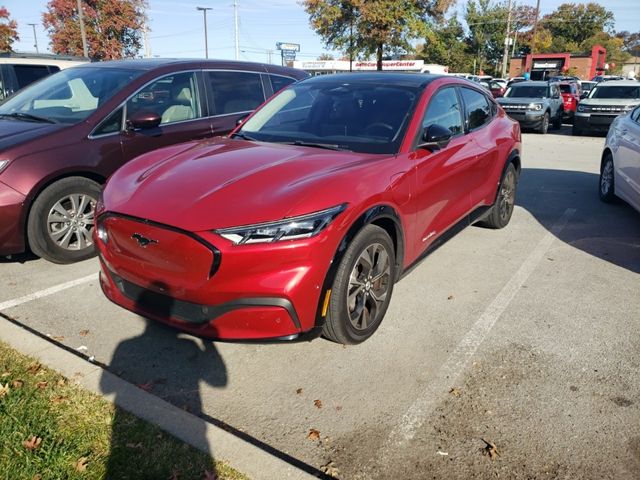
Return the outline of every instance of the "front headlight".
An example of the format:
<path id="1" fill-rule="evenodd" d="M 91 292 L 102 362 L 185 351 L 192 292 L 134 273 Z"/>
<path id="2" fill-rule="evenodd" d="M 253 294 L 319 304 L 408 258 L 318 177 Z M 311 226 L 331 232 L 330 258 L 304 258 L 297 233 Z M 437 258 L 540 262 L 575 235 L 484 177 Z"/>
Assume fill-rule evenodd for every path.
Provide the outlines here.
<path id="1" fill-rule="evenodd" d="M 8 165 L 9 161 L 10 160 L 0 160 L 0 173 L 2 172 L 4 168 Z"/>
<path id="2" fill-rule="evenodd" d="M 581 105 L 578 105 L 577 110 L 579 112 L 585 112 L 586 110 L 585 106 Z"/>
<path id="3" fill-rule="evenodd" d="M 542 110 L 543 106 L 541 103 L 531 103 L 528 105 L 528 109 L 538 111 Z"/>
<path id="4" fill-rule="evenodd" d="M 342 204 L 331 208 L 302 216 L 288 218 L 278 221 L 260 224 L 214 230 L 215 233 L 232 242 L 236 245 L 258 243 L 267 243 L 288 240 L 295 240 L 309 238 L 318 234 L 325 228 L 346 208 L 347 204 Z"/>

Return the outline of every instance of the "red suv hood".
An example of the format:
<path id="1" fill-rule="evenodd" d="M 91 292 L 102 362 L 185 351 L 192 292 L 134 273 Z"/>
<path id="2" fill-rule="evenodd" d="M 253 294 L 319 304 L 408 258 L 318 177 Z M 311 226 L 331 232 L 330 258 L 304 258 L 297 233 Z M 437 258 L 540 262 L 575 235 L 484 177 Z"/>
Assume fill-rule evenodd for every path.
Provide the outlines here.
<path id="1" fill-rule="evenodd" d="M 332 189 L 331 177 L 371 161 L 382 160 L 387 156 L 324 150 L 314 148 L 223 139 L 209 143 L 192 143 L 177 145 L 146 154 L 127 164 L 112 176 L 105 188 L 104 203 L 106 210 L 146 219 L 192 231 L 199 231 L 271 221 L 334 206 L 322 203 L 302 205 L 303 200 L 317 189 Z"/>

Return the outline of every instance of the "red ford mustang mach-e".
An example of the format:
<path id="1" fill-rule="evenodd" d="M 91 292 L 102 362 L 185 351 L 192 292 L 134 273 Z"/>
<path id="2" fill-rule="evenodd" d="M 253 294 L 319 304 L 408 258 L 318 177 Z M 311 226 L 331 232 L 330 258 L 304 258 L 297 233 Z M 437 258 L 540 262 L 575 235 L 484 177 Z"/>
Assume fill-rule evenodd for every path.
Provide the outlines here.
<path id="1" fill-rule="evenodd" d="M 98 225 L 94 232 L 102 266 L 101 285 L 107 297 L 124 308 L 204 337 L 227 339 L 293 338 L 321 334 L 340 343 L 361 343 L 377 330 L 390 302 L 394 284 L 408 268 L 464 226 L 480 220 L 489 227 L 502 228 L 509 222 L 513 209 L 521 155 L 520 129 L 492 99 L 490 93 L 468 81 L 447 76 L 373 73 L 315 77 L 293 85 L 271 99 L 226 139 L 185 143 L 144 154 L 117 171 L 107 184 L 97 208 Z"/>

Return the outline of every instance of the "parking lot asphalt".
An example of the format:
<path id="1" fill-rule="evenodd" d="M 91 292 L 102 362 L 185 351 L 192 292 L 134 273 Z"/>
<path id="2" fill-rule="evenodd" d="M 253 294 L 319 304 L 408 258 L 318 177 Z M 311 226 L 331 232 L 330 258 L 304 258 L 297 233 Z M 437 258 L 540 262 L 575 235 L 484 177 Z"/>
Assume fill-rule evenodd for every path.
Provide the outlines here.
<path id="1" fill-rule="evenodd" d="M 108 302 L 98 289 L 96 259 L 69 266 L 54 265 L 27 255 L 0 262 L 0 313 L 104 365 L 113 373 L 164 400 L 213 422 L 223 423 L 247 439 L 317 470 L 327 466 L 338 478 L 585 478 L 640 479 L 640 232 L 640 215 L 625 204 L 601 204 L 596 193 L 603 137 L 572 137 L 567 126 L 559 132 L 523 134 L 523 165 L 512 223 L 500 232 L 471 226 L 424 260 L 397 285 L 387 316 L 377 333 L 362 345 L 345 347 L 320 339 L 311 342 L 270 344 L 205 342 L 145 320 Z"/>

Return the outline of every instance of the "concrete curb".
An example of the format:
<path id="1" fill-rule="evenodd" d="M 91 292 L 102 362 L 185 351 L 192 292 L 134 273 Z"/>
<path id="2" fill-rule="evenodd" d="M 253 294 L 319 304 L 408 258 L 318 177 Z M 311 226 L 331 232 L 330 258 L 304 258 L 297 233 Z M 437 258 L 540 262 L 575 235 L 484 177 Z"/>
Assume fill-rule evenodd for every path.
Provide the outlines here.
<path id="1" fill-rule="evenodd" d="M 0 340 L 10 345 L 21 353 L 33 357 L 87 389 L 101 396 L 138 417 L 156 425 L 177 438 L 210 455 L 217 460 L 225 462 L 254 480 L 291 479 L 312 479 L 317 477 L 297 468 L 277 457 L 192 414 L 182 410 L 120 378 L 97 365 L 91 363 L 28 331 L 4 319 L 0 319 Z M 205 441 L 192 435 L 191 431 L 205 432 Z"/>

